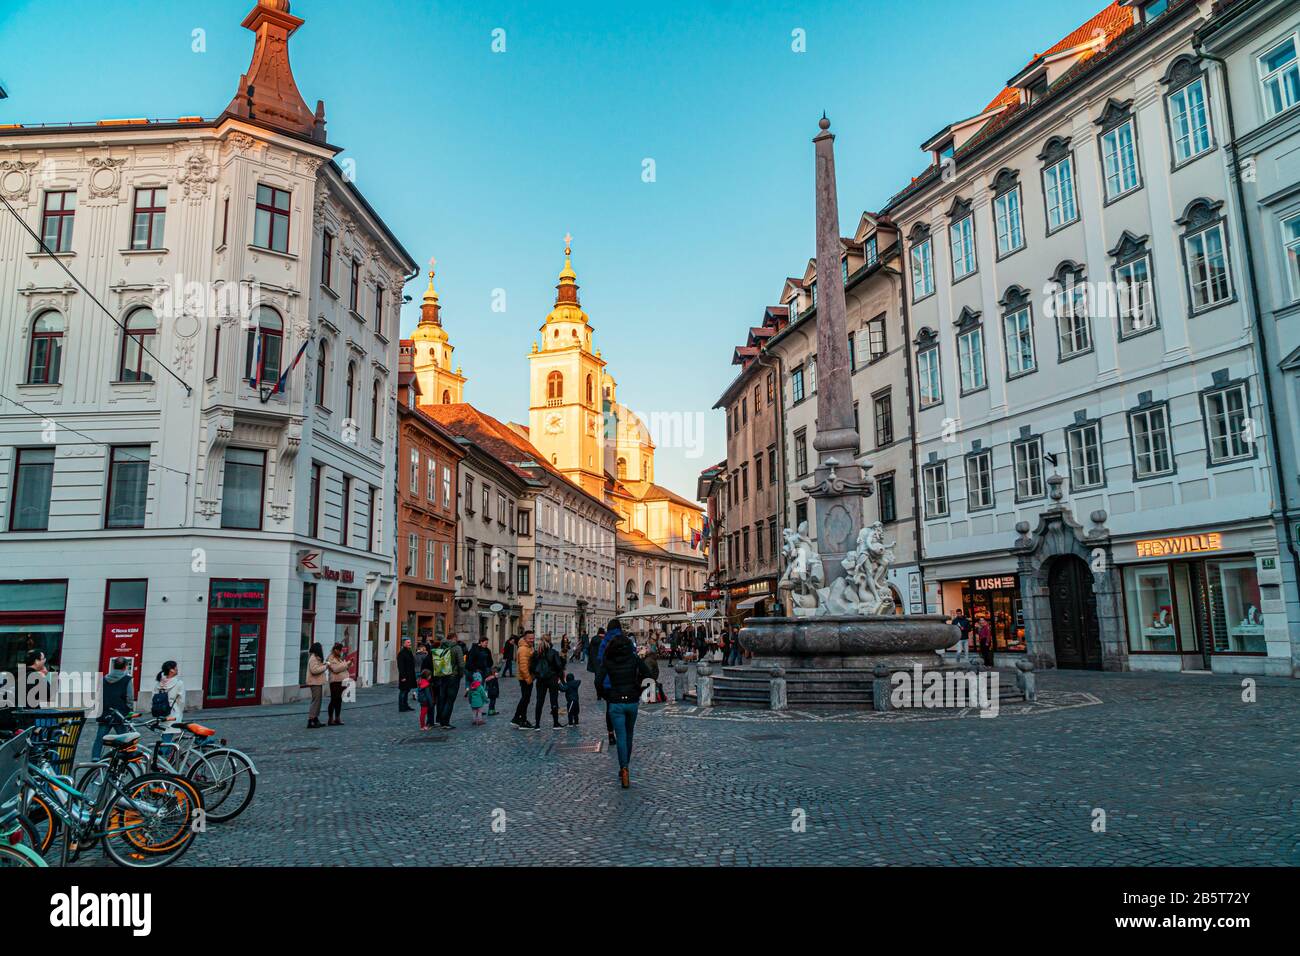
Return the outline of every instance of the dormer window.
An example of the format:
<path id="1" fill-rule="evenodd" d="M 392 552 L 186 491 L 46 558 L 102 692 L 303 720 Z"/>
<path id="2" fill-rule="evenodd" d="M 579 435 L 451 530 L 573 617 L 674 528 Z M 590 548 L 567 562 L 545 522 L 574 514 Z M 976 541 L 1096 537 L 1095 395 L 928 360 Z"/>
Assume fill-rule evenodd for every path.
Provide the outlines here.
<path id="1" fill-rule="evenodd" d="M 1027 103 L 1035 103 L 1046 95 L 1048 91 L 1048 78 L 1045 71 L 1039 77 L 1026 86 L 1025 90 L 1026 100 Z"/>
<path id="2" fill-rule="evenodd" d="M 1150 0 L 1152 1 L 1141 5 L 1141 20 L 1145 23 L 1154 20 L 1166 12 L 1170 4 L 1170 0 Z"/>
<path id="3" fill-rule="evenodd" d="M 878 262 L 878 239 L 874 235 L 865 242 L 865 258 L 867 267 L 872 267 Z"/>

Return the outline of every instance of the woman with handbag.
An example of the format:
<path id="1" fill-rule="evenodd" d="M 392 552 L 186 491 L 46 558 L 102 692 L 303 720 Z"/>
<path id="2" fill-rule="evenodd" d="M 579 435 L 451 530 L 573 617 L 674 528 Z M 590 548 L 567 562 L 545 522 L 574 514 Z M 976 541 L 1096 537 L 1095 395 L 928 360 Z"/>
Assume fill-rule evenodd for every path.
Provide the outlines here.
<path id="1" fill-rule="evenodd" d="M 322 727 L 319 717 L 328 668 L 326 667 L 322 645 L 318 641 L 310 646 L 306 677 L 306 684 L 311 695 L 307 724 L 308 730 Z"/>
<path id="2" fill-rule="evenodd" d="M 345 679 L 349 673 L 349 666 L 344 654 L 344 644 L 336 643 L 333 647 L 330 655 L 326 662 L 330 692 L 330 699 L 327 713 L 329 726 L 342 725 L 341 712 Z"/>

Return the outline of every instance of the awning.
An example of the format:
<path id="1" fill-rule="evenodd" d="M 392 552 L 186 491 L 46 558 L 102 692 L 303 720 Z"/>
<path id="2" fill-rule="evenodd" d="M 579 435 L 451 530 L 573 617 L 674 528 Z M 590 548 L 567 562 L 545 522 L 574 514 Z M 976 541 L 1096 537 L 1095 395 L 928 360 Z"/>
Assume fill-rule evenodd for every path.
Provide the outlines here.
<path id="1" fill-rule="evenodd" d="M 743 610 L 755 608 L 761 602 L 771 597 L 771 595 L 762 595 L 748 598 L 736 604 L 736 610 Z"/>
<path id="2" fill-rule="evenodd" d="M 647 606 L 647 607 L 625 612 L 615 615 L 619 620 L 646 619 L 666 617 L 679 613 L 676 609 L 657 606 Z"/>

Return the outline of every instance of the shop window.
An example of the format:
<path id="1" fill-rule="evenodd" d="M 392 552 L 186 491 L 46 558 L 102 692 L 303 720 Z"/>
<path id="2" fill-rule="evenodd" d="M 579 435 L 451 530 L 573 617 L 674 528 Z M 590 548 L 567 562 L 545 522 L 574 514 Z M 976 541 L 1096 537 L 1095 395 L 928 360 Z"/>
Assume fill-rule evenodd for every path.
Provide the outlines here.
<path id="1" fill-rule="evenodd" d="M 33 650 L 43 652 L 52 671 L 60 668 L 67 589 L 67 581 L 0 581 L 0 671 L 16 675 L 18 666 L 25 664 L 27 656 Z"/>
<path id="2" fill-rule="evenodd" d="M 314 582 L 304 582 L 303 587 L 302 609 L 300 633 L 300 649 L 298 669 L 298 682 L 300 686 L 306 685 L 308 663 L 310 654 L 310 649 L 315 640 L 315 625 L 317 586 Z"/>
<path id="3" fill-rule="evenodd" d="M 343 644 L 350 664 L 350 674 L 355 681 L 357 675 L 357 653 L 359 646 L 361 603 L 361 593 L 359 589 L 337 588 L 335 620 L 335 642 Z"/>
<path id="4" fill-rule="evenodd" d="M 1233 654 L 1266 654 L 1266 648 L 1260 590 L 1254 558 L 1234 560 L 1210 561 L 1206 566 L 1213 653 Z"/>
<path id="5" fill-rule="evenodd" d="M 1168 565 L 1126 567 L 1124 574 L 1128 620 L 1129 647 L 1132 652 L 1162 652 L 1173 653 L 1179 651 L 1178 626 L 1175 613 L 1176 602 L 1173 582 Z M 1190 595 L 1183 593 L 1182 599 L 1190 602 Z"/>

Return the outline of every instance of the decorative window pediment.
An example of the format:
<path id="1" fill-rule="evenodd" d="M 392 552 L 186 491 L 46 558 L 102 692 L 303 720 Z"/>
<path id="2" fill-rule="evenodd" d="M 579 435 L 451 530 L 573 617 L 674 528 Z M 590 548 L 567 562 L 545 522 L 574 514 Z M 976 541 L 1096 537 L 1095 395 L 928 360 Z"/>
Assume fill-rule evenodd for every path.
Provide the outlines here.
<path id="1" fill-rule="evenodd" d="M 1112 98 L 1108 101 L 1099 118 L 1094 122 L 1101 129 L 1103 133 L 1121 125 L 1132 117 L 1131 107 L 1133 103 L 1133 99 L 1121 101 Z"/>
<path id="2" fill-rule="evenodd" d="M 922 327 L 915 338 L 914 343 L 919 349 L 938 344 L 938 335 L 936 331 L 928 327 Z"/>
<path id="3" fill-rule="evenodd" d="M 1031 302 L 1031 293 L 1020 285 L 1012 285 L 1007 289 L 999 303 L 1006 312 L 1014 312 L 1020 310 Z"/>
<path id="4" fill-rule="evenodd" d="M 1183 227 L 1185 233 L 1189 233 L 1216 221 L 1221 218 L 1220 210 L 1223 205 L 1223 200 L 1214 201 L 1201 197 L 1190 202 L 1181 217 L 1176 220 L 1177 224 Z"/>
<path id="5" fill-rule="evenodd" d="M 970 215 L 972 210 L 972 200 L 959 197 L 955 197 L 950 207 L 947 214 L 950 220 L 954 221 L 958 221 Z"/>
<path id="6" fill-rule="evenodd" d="M 959 332 L 963 332 L 980 324 L 981 312 L 966 306 L 961 311 L 954 325 Z"/>
<path id="7" fill-rule="evenodd" d="M 1194 56 L 1190 54 L 1185 54 L 1173 59 L 1160 81 L 1171 88 L 1177 88 L 1191 82 L 1201 75 L 1202 71 L 1200 61 Z"/>
<path id="8" fill-rule="evenodd" d="M 1070 148 L 1071 138 L 1064 136 L 1053 136 L 1047 141 L 1042 152 L 1038 155 L 1038 159 L 1048 166 L 1052 165 L 1070 156 Z"/>
<path id="9" fill-rule="evenodd" d="M 922 222 L 917 222 L 910 231 L 908 237 L 910 242 L 914 244 L 921 242 L 930 237 L 931 231 L 930 226 L 926 223 Z"/>
<path id="10" fill-rule="evenodd" d="M 1144 255 L 1148 252 L 1149 235 L 1138 237 L 1128 230 L 1124 230 L 1118 243 L 1107 253 L 1119 263 L 1126 262 Z"/>
<path id="11" fill-rule="evenodd" d="M 1001 195 L 1014 189 L 1019 184 L 1019 175 L 1018 171 L 1010 168 L 1004 168 L 997 173 L 992 182 L 992 188 L 995 196 Z"/>
<path id="12" fill-rule="evenodd" d="M 1085 273 L 1085 267 L 1077 262 L 1066 259 L 1059 264 L 1052 274 L 1052 280 L 1064 286 L 1072 281 L 1077 283 L 1083 280 Z"/>

